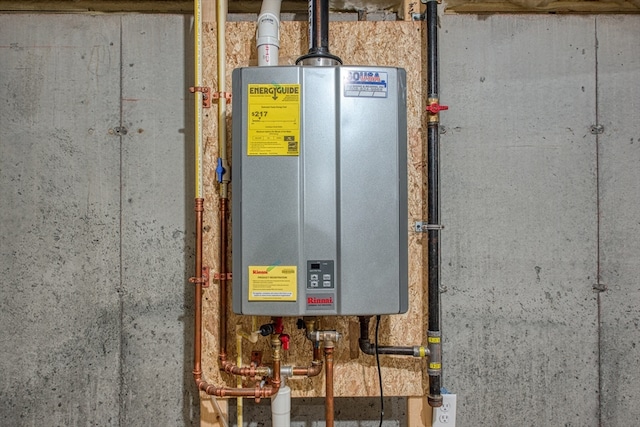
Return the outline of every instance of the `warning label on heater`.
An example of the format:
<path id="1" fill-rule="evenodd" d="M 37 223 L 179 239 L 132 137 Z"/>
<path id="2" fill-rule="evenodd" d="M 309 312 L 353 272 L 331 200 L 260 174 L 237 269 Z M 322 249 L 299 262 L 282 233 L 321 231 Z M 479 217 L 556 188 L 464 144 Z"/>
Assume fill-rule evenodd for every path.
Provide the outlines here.
<path id="1" fill-rule="evenodd" d="M 387 72 L 381 72 L 371 70 L 373 71 L 346 71 L 344 78 L 344 97 L 362 97 L 385 98 L 388 96 L 388 87 L 387 82 L 388 76 Z"/>
<path id="2" fill-rule="evenodd" d="M 297 297 L 297 266 L 272 266 L 249 266 L 248 271 L 248 277 L 249 293 L 248 297 L 249 301 L 296 301 Z"/>

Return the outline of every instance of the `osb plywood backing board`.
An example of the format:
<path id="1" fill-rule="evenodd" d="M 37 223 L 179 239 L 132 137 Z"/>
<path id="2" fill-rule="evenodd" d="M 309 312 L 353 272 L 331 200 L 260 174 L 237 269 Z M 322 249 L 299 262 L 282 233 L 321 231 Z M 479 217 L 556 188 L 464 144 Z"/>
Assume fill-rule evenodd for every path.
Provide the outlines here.
<path id="1" fill-rule="evenodd" d="M 423 218 L 423 134 L 421 126 L 425 102 L 422 66 L 424 31 L 420 22 L 335 22 L 330 25 L 330 48 L 332 53 L 341 57 L 346 65 L 373 65 L 402 67 L 407 70 L 408 114 L 409 225 Z M 321 328 L 334 329 L 345 335 L 335 349 L 335 396 L 370 396 L 379 394 L 375 357 L 349 350 L 358 338 L 357 317 L 323 317 Z M 423 289 L 423 255 L 422 236 L 408 229 L 410 246 L 409 256 L 410 308 L 406 315 L 383 316 L 380 327 L 380 345 L 419 345 L 425 342 L 426 304 Z M 212 271 L 219 271 L 218 194 L 214 171 L 218 154 L 217 139 L 217 105 L 205 111 L 203 135 L 205 139 L 204 169 L 205 199 L 204 265 L 211 267 Z M 425 361 L 391 356 L 381 356 L 385 395 L 422 396 L 426 386 Z M 203 370 L 209 381 L 234 387 L 236 379 L 218 371 L 218 285 L 215 281 L 204 293 L 203 306 Z M 231 73 L 234 68 L 257 64 L 255 48 L 255 22 L 231 22 L 226 27 L 226 57 L 227 91 L 231 89 Z M 297 57 L 308 52 L 307 24 L 300 22 L 283 22 L 281 29 L 280 65 L 294 64 Z M 307 366 L 311 363 L 311 344 L 296 327 L 296 318 L 286 318 L 284 331 L 291 335 L 291 347 L 284 357 L 284 365 Z M 217 92 L 216 37 L 215 23 L 204 23 L 203 28 L 203 83 Z M 288 381 L 295 397 L 324 395 L 324 373 L 314 378 L 294 378 Z M 245 331 L 250 331 L 252 319 L 248 316 L 236 316 L 229 309 L 227 327 L 229 356 L 235 362 L 236 348 L 236 324 Z M 243 364 L 249 363 L 251 350 L 262 350 L 264 362 L 271 362 L 267 339 L 261 338 L 256 345 L 243 340 Z M 231 106 L 230 104 L 227 124 L 230 153 Z M 258 325 L 270 322 L 268 317 L 260 317 L 257 321 Z M 372 319 L 370 336 L 373 341 L 374 318 Z M 233 203 L 233 170 L 230 196 Z"/>

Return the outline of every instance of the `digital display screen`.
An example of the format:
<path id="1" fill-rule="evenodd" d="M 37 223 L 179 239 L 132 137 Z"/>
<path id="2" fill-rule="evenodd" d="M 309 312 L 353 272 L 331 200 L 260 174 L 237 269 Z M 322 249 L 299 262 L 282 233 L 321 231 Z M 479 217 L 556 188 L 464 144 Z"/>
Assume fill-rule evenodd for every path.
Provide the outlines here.
<path id="1" fill-rule="evenodd" d="M 318 263 L 311 263 L 311 269 L 320 269 L 320 264 Z"/>

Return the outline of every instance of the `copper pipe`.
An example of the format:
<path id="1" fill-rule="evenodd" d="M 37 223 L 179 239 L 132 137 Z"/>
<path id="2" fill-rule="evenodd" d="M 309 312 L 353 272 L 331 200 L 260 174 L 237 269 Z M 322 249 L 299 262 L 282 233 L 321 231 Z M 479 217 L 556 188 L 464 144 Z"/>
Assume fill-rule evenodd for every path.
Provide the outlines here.
<path id="1" fill-rule="evenodd" d="M 202 375 L 201 364 L 201 330 L 202 324 L 201 320 L 202 316 L 201 308 L 202 304 L 202 285 L 201 281 L 202 277 L 202 240 L 204 201 L 203 197 L 195 199 L 196 227 L 196 242 L 195 279 L 195 299 L 194 303 L 195 307 L 194 348 L 194 368 L 193 373 L 196 383 L 200 380 Z"/>
<path id="2" fill-rule="evenodd" d="M 258 401 L 262 398 L 267 398 L 271 397 L 277 393 L 280 387 L 281 381 L 280 373 L 281 363 L 281 343 L 278 335 L 273 335 L 271 342 L 272 346 L 273 372 L 273 376 L 270 380 L 268 386 L 264 387 L 258 386 L 254 388 L 238 388 L 216 387 L 201 379 L 201 372 L 197 377 L 194 370 L 194 375 L 198 389 L 209 395 L 214 395 L 220 397 L 253 397 Z"/>
<path id="3" fill-rule="evenodd" d="M 269 368 L 262 366 L 261 367 L 251 366 L 240 367 L 233 363 L 228 361 L 226 359 L 221 361 L 221 365 L 220 370 L 233 375 L 245 376 L 249 377 L 262 376 L 268 376 L 270 373 Z"/>
<path id="4" fill-rule="evenodd" d="M 302 376 L 313 377 L 319 375 L 322 371 L 323 366 L 323 362 L 321 356 L 321 351 L 319 346 L 313 343 L 313 359 L 310 367 L 293 367 L 292 372 L 294 376 Z"/>
<path id="5" fill-rule="evenodd" d="M 292 372 L 294 376 L 302 376 L 313 377 L 318 375 L 322 372 L 323 364 L 322 360 L 313 360 L 311 366 L 307 367 L 293 367 Z"/>
<path id="6" fill-rule="evenodd" d="M 334 427 L 334 397 L 333 374 L 333 365 L 334 361 L 333 356 L 333 346 L 328 346 L 325 344 L 324 350 L 326 369 L 325 371 L 326 377 L 325 416 L 326 420 L 326 427 Z"/>
<path id="7" fill-rule="evenodd" d="M 202 311 L 202 261 L 203 257 L 202 242 L 204 199 L 198 197 L 195 201 L 196 225 L 196 255 L 195 263 L 196 275 L 192 281 L 195 285 L 194 316 L 194 368 L 193 372 L 194 380 L 199 390 L 203 391 L 209 395 L 215 395 L 221 397 L 228 396 L 241 397 L 239 396 L 253 397 L 257 400 L 266 397 L 270 397 L 279 391 L 280 383 L 281 344 L 278 336 L 272 339 L 273 357 L 273 376 L 268 387 L 242 388 L 235 388 L 217 387 L 202 379 L 201 355 Z M 267 372 L 257 368 L 248 368 L 248 372 L 242 368 L 238 368 L 239 374 L 251 376 L 252 372 L 258 375 Z M 226 334 L 224 334 L 224 341 L 221 337 L 221 360 L 226 360 Z M 222 299 L 222 289 L 226 287 L 221 285 L 221 299 L 220 306 L 224 309 L 221 313 L 226 313 L 226 288 L 224 294 L 224 299 Z M 221 234 L 225 243 L 220 246 L 226 251 L 226 232 Z M 221 262 L 221 272 L 225 273 L 219 277 L 226 279 L 226 271 Z M 221 207 L 222 217 L 226 217 L 223 213 L 228 212 L 225 201 L 223 210 Z M 221 322 L 221 331 L 226 328 L 226 315 L 223 323 Z M 226 367 L 233 371 L 233 364 L 227 363 Z M 224 222 L 226 230 L 226 218 Z"/>
<path id="8" fill-rule="evenodd" d="M 226 263 L 227 259 L 227 227 L 228 211 L 227 198 L 219 198 L 220 227 L 220 241 L 219 264 L 219 282 L 220 286 L 219 297 L 219 347 L 219 356 L 221 361 L 226 359 L 227 351 L 227 267 Z"/>

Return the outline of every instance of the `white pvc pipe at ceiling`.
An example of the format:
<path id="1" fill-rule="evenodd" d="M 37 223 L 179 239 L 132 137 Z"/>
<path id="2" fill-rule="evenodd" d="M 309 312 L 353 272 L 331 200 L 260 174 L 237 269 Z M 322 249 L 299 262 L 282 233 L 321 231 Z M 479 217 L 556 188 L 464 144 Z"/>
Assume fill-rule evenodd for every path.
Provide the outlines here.
<path id="1" fill-rule="evenodd" d="M 261 11 L 258 20 L 258 24 L 256 37 L 256 41 L 258 53 L 258 66 L 274 66 L 278 65 L 279 46 L 279 35 L 281 0 L 264 0 L 262 4 Z"/>

